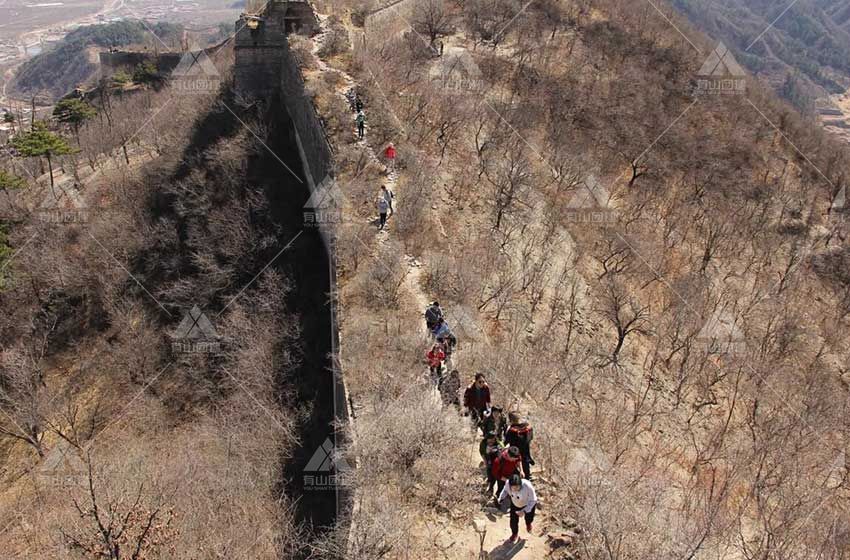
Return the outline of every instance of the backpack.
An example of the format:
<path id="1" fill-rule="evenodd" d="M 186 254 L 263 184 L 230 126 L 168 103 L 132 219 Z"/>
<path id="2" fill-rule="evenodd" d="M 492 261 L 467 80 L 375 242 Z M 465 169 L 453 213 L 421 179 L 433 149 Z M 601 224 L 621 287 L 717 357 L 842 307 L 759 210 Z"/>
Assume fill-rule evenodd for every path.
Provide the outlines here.
<path id="1" fill-rule="evenodd" d="M 521 442 L 527 448 L 533 440 L 533 432 L 530 425 L 526 424 L 525 426 L 510 426 L 507 431 L 507 438 L 512 440 L 515 438 L 518 443 Z"/>
<path id="2" fill-rule="evenodd" d="M 425 312 L 425 318 L 429 323 L 436 324 L 437 320 L 443 316 L 440 309 L 433 306 L 429 306 Z"/>

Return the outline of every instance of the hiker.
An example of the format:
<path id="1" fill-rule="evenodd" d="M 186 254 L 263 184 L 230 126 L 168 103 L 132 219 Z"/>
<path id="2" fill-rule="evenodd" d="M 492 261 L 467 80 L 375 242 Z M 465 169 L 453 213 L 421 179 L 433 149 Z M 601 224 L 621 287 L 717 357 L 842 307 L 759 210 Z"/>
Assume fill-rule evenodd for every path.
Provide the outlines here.
<path id="1" fill-rule="evenodd" d="M 430 370 L 432 379 L 437 385 L 441 377 L 442 364 L 446 357 L 441 345 L 436 343 L 435 343 L 431 349 L 431 350 L 426 353 L 426 357 Z"/>
<path id="2" fill-rule="evenodd" d="M 363 139 L 365 134 L 365 115 L 362 110 L 358 110 L 358 112 L 355 120 L 357 125 L 358 135 L 358 139 Z"/>
<path id="3" fill-rule="evenodd" d="M 513 475 L 508 484 L 500 491 L 499 501 L 510 497 L 510 518 L 509 522 L 511 530 L 511 536 L 507 541 L 512 544 L 517 542 L 519 538 L 519 514 L 523 514 L 528 533 L 531 533 L 533 528 L 532 524 L 535 516 L 537 501 L 536 493 L 530 481 L 521 479 L 518 475 Z"/>
<path id="4" fill-rule="evenodd" d="M 362 113 L 364 106 L 364 104 L 359 95 L 355 94 L 354 108 L 355 112 L 360 113 Z"/>
<path id="5" fill-rule="evenodd" d="M 394 195 L 393 191 L 389 189 L 386 185 L 381 185 L 381 195 L 386 201 L 388 205 L 389 213 L 390 217 L 394 213 L 393 204 Z"/>
<path id="6" fill-rule="evenodd" d="M 515 446 L 519 449 L 522 459 L 523 470 L 527 479 L 532 480 L 530 467 L 535 464 L 531 455 L 530 446 L 533 439 L 533 429 L 527 421 L 522 421 L 518 412 L 510 412 L 508 419 L 510 425 L 505 434 L 505 441 L 507 445 Z"/>
<path id="7" fill-rule="evenodd" d="M 395 166 L 396 150 L 393 143 L 389 143 L 384 152 L 384 155 L 388 163 L 387 167 L 391 170 L 395 170 Z"/>
<path id="8" fill-rule="evenodd" d="M 383 196 L 379 196 L 377 203 L 378 207 L 379 217 L 379 231 L 383 231 L 385 227 L 387 218 L 388 204 L 386 200 Z"/>
<path id="9" fill-rule="evenodd" d="M 449 340 L 449 341 L 453 347 L 457 345 L 457 340 L 451 331 L 450 327 L 443 317 L 439 317 L 436 323 L 432 330 L 432 336 L 436 339 L 442 338 Z"/>
<path id="10" fill-rule="evenodd" d="M 431 333 L 437 324 L 439 320 L 443 319 L 443 311 L 437 301 L 434 301 L 425 311 L 425 317 L 427 330 Z"/>
<path id="11" fill-rule="evenodd" d="M 507 421 L 503 414 L 502 408 L 498 407 L 493 407 L 489 410 L 489 414 L 485 413 L 485 418 L 482 425 L 482 429 L 485 433 L 494 432 L 500 440 L 504 439 L 507 428 Z"/>
<path id="12" fill-rule="evenodd" d="M 451 346 L 447 342 L 445 338 L 441 336 L 436 339 L 436 343 L 442 350 L 446 356 L 447 363 L 451 358 Z"/>
<path id="13" fill-rule="evenodd" d="M 474 382 L 467 387 L 464 393 L 464 406 L 472 417 L 476 425 L 479 425 L 483 417 L 485 410 L 489 410 L 490 406 L 490 390 L 483 373 L 476 373 Z"/>
<path id="14" fill-rule="evenodd" d="M 511 446 L 499 453 L 493 462 L 491 472 L 497 486 L 497 495 L 495 499 L 495 504 L 497 508 L 501 509 L 502 497 L 503 490 L 506 483 L 509 478 L 516 474 L 522 475 L 521 468 L 521 462 L 519 450 L 515 446 Z"/>
<path id="15" fill-rule="evenodd" d="M 495 432 L 490 432 L 481 441 L 479 447 L 479 452 L 485 465 L 488 485 L 488 495 L 493 496 L 493 490 L 496 480 L 493 474 L 493 463 L 500 453 L 504 450 L 504 446 Z"/>
<path id="16" fill-rule="evenodd" d="M 453 369 L 442 381 L 439 386 L 442 401 L 444 406 L 460 405 L 459 392 L 461 384 L 460 375 L 457 369 Z"/>

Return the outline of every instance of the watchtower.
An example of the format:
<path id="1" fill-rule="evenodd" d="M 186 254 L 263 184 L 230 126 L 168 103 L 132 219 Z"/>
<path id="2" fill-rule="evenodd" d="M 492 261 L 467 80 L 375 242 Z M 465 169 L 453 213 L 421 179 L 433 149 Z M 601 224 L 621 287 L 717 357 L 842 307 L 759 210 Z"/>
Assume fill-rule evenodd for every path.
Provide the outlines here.
<path id="1" fill-rule="evenodd" d="M 318 22 L 311 5 L 306 1 L 288 1 L 272 0 L 258 13 L 243 13 L 236 23 L 235 48 L 235 74 L 237 88 L 244 92 L 259 95 L 270 95 L 279 85 L 284 50 L 287 46 L 286 34 L 295 33 L 313 34 L 318 28 Z"/>

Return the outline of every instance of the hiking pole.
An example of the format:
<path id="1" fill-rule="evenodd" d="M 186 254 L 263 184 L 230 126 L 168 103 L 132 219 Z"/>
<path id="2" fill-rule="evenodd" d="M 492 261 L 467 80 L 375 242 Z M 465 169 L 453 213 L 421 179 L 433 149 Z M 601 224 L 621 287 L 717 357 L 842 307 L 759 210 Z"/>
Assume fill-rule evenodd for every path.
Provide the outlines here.
<path id="1" fill-rule="evenodd" d="M 479 517 L 474 519 L 473 524 L 476 533 L 478 533 L 480 542 L 479 556 L 479 560 L 488 560 L 489 555 L 484 549 L 484 544 L 486 536 L 487 529 L 485 520 Z"/>

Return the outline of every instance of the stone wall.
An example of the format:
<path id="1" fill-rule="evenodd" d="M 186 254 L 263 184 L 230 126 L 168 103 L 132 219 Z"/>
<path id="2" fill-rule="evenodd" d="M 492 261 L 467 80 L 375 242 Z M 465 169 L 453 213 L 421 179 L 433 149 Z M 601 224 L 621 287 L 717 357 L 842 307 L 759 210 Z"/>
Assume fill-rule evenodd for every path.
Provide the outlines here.
<path id="1" fill-rule="evenodd" d="M 286 33 L 311 31 L 317 23 L 310 4 L 272 1 L 262 14 L 243 15 L 236 24 L 234 79 L 236 89 L 243 95 L 262 100 L 270 105 L 277 98 L 285 108 L 293 124 L 294 134 L 311 193 L 326 179 L 334 176 L 334 160 L 332 148 L 311 98 L 306 93 L 299 65 L 288 44 Z M 339 330 L 337 316 L 337 276 L 335 246 L 333 231 L 322 228 L 321 233 L 327 249 L 331 294 L 330 307 L 332 330 L 333 410 L 336 426 L 346 426 L 352 421 L 348 395 L 339 359 Z M 337 486 L 337 513 L 344 519 L 351 510 L 352 498 L 346 486 Z M 351 432 L 344 429 L 335 433 L 335 446 L 341 446 Z M 259 18 L 254 30 L 248 25 L 249 20 Z"/>
<path id="2" fill-rule="evenodd" d="M 118 52 L 103 52 L 99 53 L 99 58 L 101 73 L 102 77 L 108 77 L 120 70 L 124 70 L 130 73 L 138 65 L 146 62 L 150 62 L 154 64 L 160 73 L 169 73 L 175 68 L 182 58 L 183 53 L 171 52 L 167 53 L 137 52 L 122 51 Z"/>

